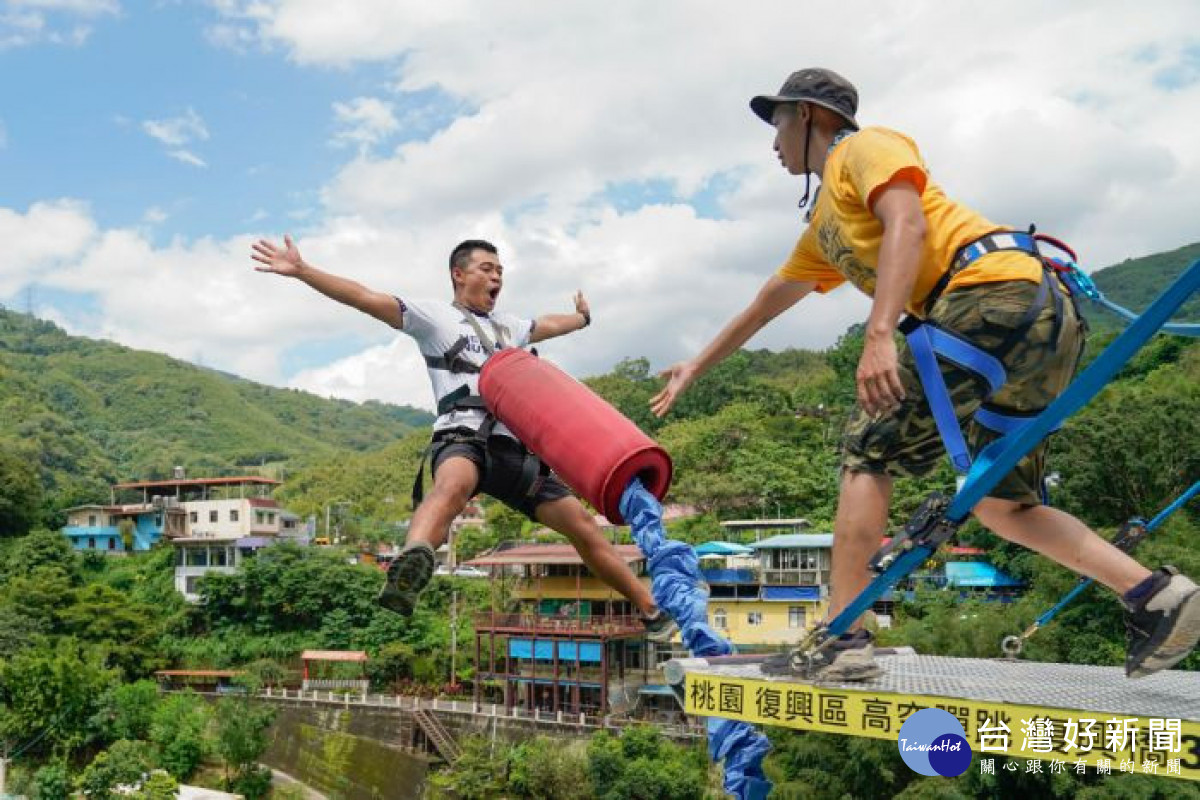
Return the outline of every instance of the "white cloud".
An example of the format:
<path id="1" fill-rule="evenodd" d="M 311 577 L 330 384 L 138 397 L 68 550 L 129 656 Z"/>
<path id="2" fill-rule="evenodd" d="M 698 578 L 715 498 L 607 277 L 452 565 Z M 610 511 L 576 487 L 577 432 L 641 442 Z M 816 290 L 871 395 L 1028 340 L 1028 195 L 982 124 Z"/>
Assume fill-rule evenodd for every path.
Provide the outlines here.
<path id="1" fill-rule="evenodd" d="M 190 151 L 185 149 L 167 150 L 168 156 L 183 163 L 200 168 L 207 168 L 208 164 L 202 159 Z"/>
<path id="2" fill-rule="evenodd" d="M 152 225 L 158 225 L 165 221 L 169 218 L 169 214 L 158 206 L 152 206 L 145 211 L 143 215 L 143 222 Z"/>
<path id="3" fill-rule="evenodd" d="M 400 129 L 399 124 L 395 116 L 393 104 L 376 98 L 358 97 L 347 103 L 334 103 L 333 107 L 336 121 L 340 127 L 334 137 L 334 144 L 355 146 L 362 154 Z"/>
<path id="4" fill-rule="evenodd" d="M 786 255 L 799 232 L 799 182 L 779 171 L 771 152 L 771 131 L 747 111 L 750 95 L 776 90 L 789 71 L 806 64 L 828 64 L 857 82 L 863 124 L 885 124 L 912 134 L 946 191 L 1004 224 L 1034 222 L 1074 244 L 1093 267 L 1195 240 L 1200 162 L 1193 135 L 1200 122 L 1200 89 L 1193 65 L 1200 6 L 1166 1 L 1152 15 L 1128 3 L 885 4 L 848 0 L 813 15 L 812 5 L 792 2 L 734 4 L 688 0 L 554 5 L 525 0 L 494 6 L 468 2 L 269 0 L 214 0 L 226 31 L 210 34 L 227 46 L 259 45 L 316 68 L 378 62 L 393 72 L 398 96 L 373 98 L 353 80 L 326 122 L 354 153 L 321 191 L 286 195 L 269 216 L 304 224 L 297 241 L 312 262 L 385 291 L 424 297 L 448 297 L 445 255 L 461 238 L 482 237 L 499 243 L 508 268 L 502 308 L 525 315 L 567 310 L 573 290 L 584 289 L 595 311 L 592 329 L 544 344 L 543 352 L 577 375 L 604 372 L 623 356 L 647 356 L 658 368 L 696 351 L 740 308 Z M 34 278 L 97 293 L 107 324 L 97 332 L 267 381 L 284 382 L 279 360 L 288 349 L 344 332 L 370 343 L 363 353 L 289 377 L 292 384 L 347 397 L 430 403 L 425 373 L 409 340 L 286 279 L 251 272 L 246 239 L 182 241 L 160 249 L 132 231 L 98 230 L 84 208 L 54 205 L 8 218 L 48 217 L 51 209 L 85 227 L 86 247 L 41 238 L 17 271 L 0 275 L 0 289 Z M 842 289 L 779 318 L 751 346 L 825 346 L 867 311 L 867 299 Z M 684 199 L 721 175 L 730 187 L 717 200 L 724 218 L 708 219 L 677 198 L 638 208 L 622 202 L 622 185 L 667 186 Z M 431 89 L 467 111 L 424 140 L 414 140 L 408 123 L 410 93 Z M 202 119 L 190 108 L 180 117 L 143 122 L 144 132 L 202 164 L 195 146 L 209 135 Z"/>
<path id="5" fill-rule="evenodd" d="M 143 131 L 152 138 L 167 146 L 166 154 L 171 158 L 187 165 L 199 168 L 207 168 L 208 164 L 188 146 L 194 142 L 208 140 L 210 135 L 205 122 L 193 108 L 188 107 L 182 115 L 163 119 L 143 120 L 142 125 Z"/>
<path id="6" fill-rule="evenodd" d="M 6 0 L 0 11 L 0 50 L 33 45 L 45 42 L 53 44 L 76 46 L 82 45 L 90 35 L 91 25 L 77 21 L 81 19 L 90 21 L 105 15 L 118 15 L 121 10 L 120 4 L 114 0 Z"/>
<path id="7" fill-rule="evenodd" d="M 51 277 L 56 269 L 61 269 L 82 254 L 86 246 L 97 234 L 97 228 L 85 206 L 72 201 L 60 200 L 35 203 L 24 213 L 0 207 L 0 241 L 4 242 L 4 269 L 0 271 L 0 297 L 12 297 L 26 286 Z"/>
<path id="8" fill-rule="evenodd" d="M 182 146 L 197 140 L 207 140 L 210 136 L 203 119 L 190 106 L 183 115 L 159 120 L 145 120 L 142 124 L 143 130 L 150 136 L 166 145 L 176 147 Z"/>

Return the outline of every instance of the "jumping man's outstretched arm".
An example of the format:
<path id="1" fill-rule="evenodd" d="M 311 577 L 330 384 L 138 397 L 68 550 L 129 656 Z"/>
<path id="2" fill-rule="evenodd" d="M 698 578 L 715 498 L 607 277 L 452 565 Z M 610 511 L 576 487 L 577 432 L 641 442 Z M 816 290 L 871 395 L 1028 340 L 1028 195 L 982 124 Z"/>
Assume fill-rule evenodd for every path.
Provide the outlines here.
<path id="1" fill-rule="evenodd" d="M 773 274 L 765 283 L 751 303 L 729 322 L 703 351 L 693 359 L 676 364 L 664 371 L 661 376 L 668 378 L 667 386 L 650 400 L 652 412 L 660 418 L 665 415 L 691 383 L 740 347 L 774 318 L 801 300 L 817 286 L 813 281 L 790 281 Z"/>
<path id="2" fill-rule="evenodd" d="M 259 271 L 273 273 L 296 278 L 328 297 L 376 318 L 397 329 L 401 327 L 402 315 L 398 301 L 393 296 L 372 290 L 352 280 L 321 271 L 305 262 L 290 237 L 285 235 L 283 249 L 265 240 L 261 240 L 253 245 L 252 259 L 263 264 L 254 268 Z"/>
<path id="3" fill-rule="evenodd" d="M 570 314 L 547 314 L 537 318 L 530 339 L 531 344 L 580 330 L 590 324 L 591 319 L 589 306 L 581 291 L 577 291 L 574 297 L 575 312 Z"/>

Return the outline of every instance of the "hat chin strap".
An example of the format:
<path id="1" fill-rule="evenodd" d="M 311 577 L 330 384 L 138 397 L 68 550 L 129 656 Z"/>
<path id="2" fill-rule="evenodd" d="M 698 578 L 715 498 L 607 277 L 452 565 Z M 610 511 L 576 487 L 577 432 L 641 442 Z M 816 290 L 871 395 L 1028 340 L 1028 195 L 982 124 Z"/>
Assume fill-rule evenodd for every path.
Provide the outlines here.
<path id="1" fill-rule="evenodd" d="M 804 165 L 803 169 L 805 178 L 805 185 L 804 192 L 799 202 L 799 208 L 803 209 L 808 205 L 810 200 L 811 178 L 811 172 L 809 168 L 809 148 L 811 133 L 813 122 L 813 117 L 810 109 L 810 114 L 806 125 L 804 141 Z"/>

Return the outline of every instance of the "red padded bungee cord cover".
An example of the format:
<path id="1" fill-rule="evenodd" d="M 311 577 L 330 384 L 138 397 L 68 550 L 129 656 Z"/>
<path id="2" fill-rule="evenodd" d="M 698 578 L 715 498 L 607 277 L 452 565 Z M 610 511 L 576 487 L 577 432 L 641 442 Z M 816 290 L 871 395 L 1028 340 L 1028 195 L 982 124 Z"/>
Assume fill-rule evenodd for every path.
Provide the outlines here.
<path id="1" fill-rule="evenodd" d="M 669 488 L 673 466 L 667 453 L 611 405 L 580 383 L 551 364 L 519 348 L 505 348 L 487 360 L 480 375 L 479 390 L 490 412 L 522 441 L 528 449 L 550 466 L 561 479 L 616 524 L 625 524 L 618 507 L 623 492 L 632 479 L 639 476 L 646 487 L 661 501 Z"/>

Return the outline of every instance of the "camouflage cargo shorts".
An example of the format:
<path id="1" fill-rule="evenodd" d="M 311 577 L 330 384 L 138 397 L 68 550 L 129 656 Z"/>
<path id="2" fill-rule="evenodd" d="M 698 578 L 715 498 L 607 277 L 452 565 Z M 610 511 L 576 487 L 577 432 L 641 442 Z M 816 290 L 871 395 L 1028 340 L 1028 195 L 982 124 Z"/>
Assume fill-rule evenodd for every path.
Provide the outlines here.
<path id="1" fill-rule="evenodd" d="M 978 377 L 940 359 L 941 370 L 972 455 L 1000 436 L 973 421 L 972 417 L 984 399 L 998 412 L 1013 415 L 1030 415 L 1043 409 L 1068 386 L 1078 367 L 1086 330 L 1064 290 L 1061 326 L 1057 342 L 1050 341 L 1055 331 L 1055 305 L 1050 297 L 1027 333 L 1002 359 L 1009 379 L 991 398 L 985 398 L 986 387 Z M 930 472 L 946 453 L 906 344 L 901 352 L 899 370 L 907 398 L 890 414 L 871 416 L 856 406 L 844 432 L 843 470 L 916 477 Z M 943 295 L 932 308 L 929 319 L 986 350 L 995 351 L 1014 329 L 1019 327 L 1037 295 L 1038 285 L 1027 280 L 968 286 Z M 1023 459 L 991 492 L 990 496 L 1031 504 L 1041 504 L 1046 446 L 1045 441 Z"/>

